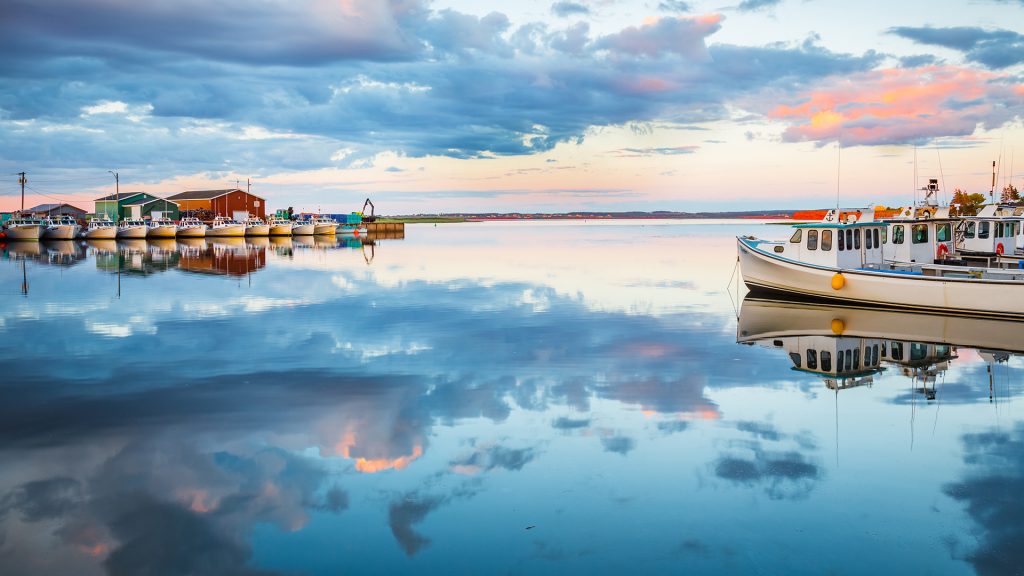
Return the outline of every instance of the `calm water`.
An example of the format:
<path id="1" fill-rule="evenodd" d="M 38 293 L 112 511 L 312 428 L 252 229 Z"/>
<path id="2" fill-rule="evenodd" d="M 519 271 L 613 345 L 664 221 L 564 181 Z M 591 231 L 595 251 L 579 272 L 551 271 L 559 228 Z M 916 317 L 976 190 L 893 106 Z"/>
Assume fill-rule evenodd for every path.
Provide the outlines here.
<path id="1" fill-rule="evenodd" d="M 1024 407 L 1020 403 L 1024 333 L 1018 325 L 757 301 L 730 294 L 735 234 L 785 236 L 785 229 L 753 223 L 588 223 L 429 224 L 407 227 L 406 238 L 368 246 L 313 242 L 6 245 L 0 258 L 0 574 L 310 574 L 823 573 L 1011 574 L 1024 564 Z"/>

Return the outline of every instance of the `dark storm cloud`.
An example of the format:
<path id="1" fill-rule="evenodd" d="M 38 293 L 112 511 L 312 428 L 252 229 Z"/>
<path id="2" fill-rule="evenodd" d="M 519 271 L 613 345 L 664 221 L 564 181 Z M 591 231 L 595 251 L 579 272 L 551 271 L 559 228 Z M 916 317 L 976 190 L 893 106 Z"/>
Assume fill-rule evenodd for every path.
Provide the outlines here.
<path id="1" fill-rule="evenodd" d="M 1017 32 L 1002 29 L 988 30 L 977 27 L 957 27 L 937 28 L 927 27 L 896 27 L 889 29 L 890 33 L 913 41 L 920 44 L 939 46 L 962 52 L 968 61 L 976 62 L 993 69 L 1002 69 L 1024 62 L 1024 36 Z"/>
<path id="2" fill-rule="evenodd" d="M 10 511 L 17 511 L 24 522 L 35 522 L 61 518 L 80 504 L 82 496 L 80 483 L 73 478 L 57 477 L 43 480 L 32 481 L 22 484 L 0 498 L 0 518 Z"/>
<path id="3" fill-rule="evenodd" d="M 589 15 L 591 10 L 585 5 L 579 3 L 568 1 L 560 1 L 552 4 L 551 11 L 554 15 L 565 18 L 570 16 Z"/>
<path id="4" fill-rule="evenodd" d="M 1024 550 L 1018 544 L 1024 540 L 1024 525 L 1020 520 L 1024 512 L 1024 502 L 1019 496 L 1024 487 L 1024 425 L 1018 423 L 1012 430 L 964 435 L 962 439 L 965 450 L 964 462 L 969 466 L 965 479 L 944 486 L 945 493 L 966 506 L 966 511 L 981 529 L 977 546 L 966 558 L 979 574 L 1016 574 L 1024 562 Z"/>

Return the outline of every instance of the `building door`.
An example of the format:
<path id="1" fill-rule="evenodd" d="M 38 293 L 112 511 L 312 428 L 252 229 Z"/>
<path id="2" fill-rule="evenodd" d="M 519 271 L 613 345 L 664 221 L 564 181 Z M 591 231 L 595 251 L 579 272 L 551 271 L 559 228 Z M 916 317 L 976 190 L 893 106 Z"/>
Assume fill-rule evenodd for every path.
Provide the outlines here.
<path id="1" fill-rule="evenodd" d="M 237 211 L 233 211 L 233 219 L 243 223 L 249 217 L 249 213 L 246 211 L 239 211 L 235 210 Z"/>

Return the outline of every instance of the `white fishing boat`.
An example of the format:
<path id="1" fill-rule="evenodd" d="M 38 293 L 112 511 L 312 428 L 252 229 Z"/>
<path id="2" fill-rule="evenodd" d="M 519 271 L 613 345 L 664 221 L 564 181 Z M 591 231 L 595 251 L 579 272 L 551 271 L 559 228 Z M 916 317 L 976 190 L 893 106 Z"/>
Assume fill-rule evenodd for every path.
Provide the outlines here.
<path id="1" fill-rule="evenodd" d="M 970 315 L 1024 317 L 1024 270 L 1004 268 L 943 265 L 926 262 L 886 262 L 883 253 L 883 235 L 887 224 L 872 221 L 843 223 L 823 222 L 793 225 L 793 232 L 788 241 L 771 241 L 748 237 L 737 237 L 738 258 L 743 280 L 750 290 L 796 294 L 847 304 L 862 304 Z"/>
<path id="2" fill-rule="evenodd" d="M 270 233 L 270 225 L 263 221 L 261 218 L 247 218 L 244 223 L 245 225 L 245 236 L 268 236 Z"/>
<path id="3" fill-rule="evenodd" d="M 7 222 L 5 231 L 8 239 L 15 240 L 38 240 L 42 237 L 45 227 L 41 220 L 36 218 L 16 217 Z"/>
<path id="4" fill-rule="evenodd" d="M 148 224 L 143 220 L 129 219 L 127 220 L 122 220 L 117 227 L 117 238 L 146 238 L 148 231 Z"/>
<path id="5" fill-rule="evenodd" d="M 291 236 L 293 233 L 293 221 L 286 219 L 274 218 L 269 223 L 269 234 L 272 236 Z"/>
<path id="6" fill-rule="evenodd" d="M 367 235 L 367 228 L 356 225 L 341 224 L 336 229 L 337 235 L 359 237 Z"/>
<path id="7" fill-rule="evenodd" d="M 302 236 L 313 235 L 315 232 L 315 225 L 313 220 L 296 220 L 292 226 L 292 236 Z"/>
<path id="8" fill-rule="evenodd" d="M 924 210 L 905 207 L 895 216 L 879 220 L 887 226 L 882 232 L 883 259 L 888 262 L 911 263 L 932 263 L 938 261 L 953 260 L 957 255 L 955 231 L 959 221 L 949 215 L 949 207 L 930 207 Z"/>
<path id="9" fill-rule="evenodd" d="M 988 205 L 983 208 L 977 216 L 967 216 L 963 217 L 962 235 L 958 234 L 957 250 L 964 254 L 993 256 L 1014 255 L 1018 247 L 1017 239 L 1023 217 L 1015 216 L 1011 213 L 1002 213 L 997 205 Z"/>
<path id="10" fill-rule="evenodd" d="M 338 223 L 331 218 L 322 216 L 313 219 L 312 221 L 314 225 L 314 234 L 319 235 L 335 235 Z"/>
<path id="11" fill-rule="evenodd" d="M 246 229 L 245 224 L 226 217 L 215 217 L 213 224 L 206 232 L 206 237 L 244 237 Z"/>
<path id="12" fill-rule="evenodd" d="M 103 240 L 116 238 L 117 234 L 117 227 L 112 221 L 105 217 L 103 218 L 96 218 L 90 219 L 88 224 L 82 235 L 87 239 L 92 240 Z"/>
<path id="13" fill-rule="evenodd" d="M 203 238 L 207 235 L 208 226 L 197 218 L 193 217 L 187 217 L 181 219 L 177 227 L 176 236 L 180 238 Z"/>
<path id="14" fill-rule="evenodd" d="M 177 234 L 177 225 L 171 220 L 167 218 L 151 219 L 148 224 L 147 238 L 174 238 Z"/>
<path id="15" fill-rule="evenodd" d="M 45 229 L 43 233 L 43 238 L 55 240 L 71 240 L 77 237 L 81 229 L 81 227 L 73 217 L 69 216 L 63 216 L 58 218 L 50 218 L 44 221 Z"/>

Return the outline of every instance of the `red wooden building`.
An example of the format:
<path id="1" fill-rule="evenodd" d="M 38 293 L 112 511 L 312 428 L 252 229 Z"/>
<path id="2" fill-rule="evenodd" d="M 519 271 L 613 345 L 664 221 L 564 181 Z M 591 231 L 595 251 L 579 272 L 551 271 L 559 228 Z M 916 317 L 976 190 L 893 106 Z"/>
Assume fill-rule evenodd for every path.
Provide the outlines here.
<path id="1" fill-rule="evenodd" d="M 223 190 L 186 191 L 167 198 L 178 204 L 182 212 L 198 210 L 207 211 L 216 216 L 225 216 L 241 221 L 248 217 L 253 216 L 266 219 L 266 204 L 265 199 L 239 189 L 227 189 Z"/>

